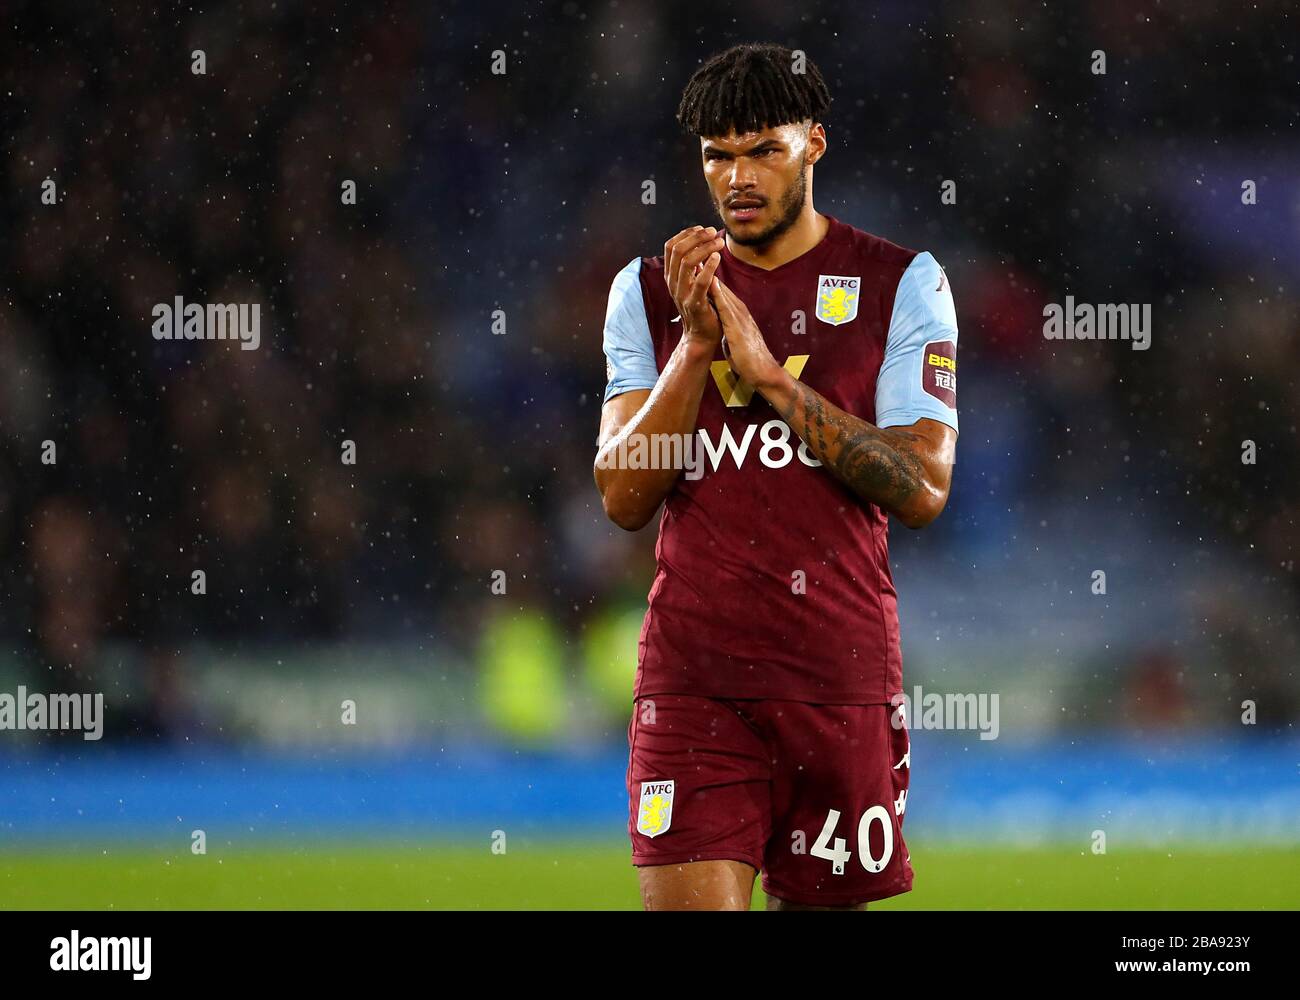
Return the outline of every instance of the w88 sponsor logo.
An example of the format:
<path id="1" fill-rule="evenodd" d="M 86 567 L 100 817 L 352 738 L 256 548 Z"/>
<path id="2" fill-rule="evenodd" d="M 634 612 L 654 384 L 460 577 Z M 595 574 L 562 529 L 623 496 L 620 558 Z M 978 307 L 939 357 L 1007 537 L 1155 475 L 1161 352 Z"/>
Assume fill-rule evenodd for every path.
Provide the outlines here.
<path id="1" fill-rule="evenodd" d="M 796 455 L 802 464 L 809 467 L 820 467 L 822 463 L 811 455 L 805 442 L 795 438 L 789 425 L 780 419 L 772 419 L 761 425 L 751 424 L 747 426 L 741 439 L 737 441 L 729 426 L 723 425 L 717 443 L 706 428 L 698 429 L 697 436 L 708 467 L 716 471 L 728 453 L 736 467 L 742 468 L 753 447 L 757 452 L 759 461 L 764 467 L 776 469 L 789 465 Z M 798 441 L 797 449 L 792 442 L 792 437 Z M 757 434 L 757 448 L 754 440 Z"/>

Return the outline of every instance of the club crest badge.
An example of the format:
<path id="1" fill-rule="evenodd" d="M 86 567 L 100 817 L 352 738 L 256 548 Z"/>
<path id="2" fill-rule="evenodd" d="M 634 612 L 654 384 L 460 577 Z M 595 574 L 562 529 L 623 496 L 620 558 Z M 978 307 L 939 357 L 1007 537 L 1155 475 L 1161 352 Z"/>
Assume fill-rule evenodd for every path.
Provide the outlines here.
<path id="1" fill-rule="evenodd" d="M 652 838 L 667 832 L 671 823 L 675 785 L 675 781 L 642 782 L 637 824 L 637 832 Z"/>
<path id="2" fill-rule="evenodd" d="M 833 325 L 841 325 L 852 321 L 857 317 L 861 286 L 861 278 L 856 276 L 819 275 L 817 293 L 816 317 L 823 322 Z"/>

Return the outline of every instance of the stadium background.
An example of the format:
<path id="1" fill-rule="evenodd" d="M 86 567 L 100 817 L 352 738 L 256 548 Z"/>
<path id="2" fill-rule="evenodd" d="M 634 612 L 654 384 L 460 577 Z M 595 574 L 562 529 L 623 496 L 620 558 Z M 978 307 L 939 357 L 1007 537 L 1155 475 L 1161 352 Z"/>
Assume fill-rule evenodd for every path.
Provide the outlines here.
<path id="1" fill-rule="evenodd" d="M 962 438 L 949 510 L 926 532 L 892 531 L 909 691 L 999 693 L 1000 738 L 916 730 L 907 826 L 918 889 L 886 906 L 1294 907 L 1300 824 L 1297 645 L 1300 466 L 1296 262 L 1300 254 L 1295 23 L 1285 4 L 1070 5 L 669 3 L 608 3 L 394 5 L 210 4 L 202 12 L 160 13 L 143 4 L 10 3 L 0 47 L 0 212 L 0 691 L 104 691 L 109 712 L 103 741 L 0 731 L 0 906 L 635 907 L 622 786 L 629 689 L 656 528 L 628 536 L 604 521 L 590 474 L 604 373 L 600 331 L 608 283 L 621 264 L 710 215 L 692 146 L 671 121 L 681 87 L 700 58 L 738 40 L 774 40 L 809 51 L 831 84 L 830 152 L 816 173 L 818 209 L 940 258 L 953 282 L 961 328 Z M 262 303 L 262 348 L 152 340 L 149 309 L 174 298 Z M 1070 294 L 1080 301 L 1152 303 L 1153 346 L 1044 341 L 1041 306 Z M 40 203 L 43 179 L 57 182 L 58 205 Z M 193 569 L 207 573 L 207 595 L 189 593 Z M 943 180 L 956 180 L 957 204 L 939 204 Z M 357 442 L 357 465 L 340 463 L 342 440 Z M 1242 205 L 1242 180 L 1255 180 L 1259 204 Z M 205 50 L 207 75 L 191 74 L 191 50 Z M 57 465 L 40 463 L 42 441 L 57 442 Z M 357 725 L 340 724 L 343 700 L 356 701 Z M 490 73 L 494 49 L 508 53 L 505 76 Z M 357 205 L 340 204 L 346 179 L 357 181 Z M 1106 51 L 1106 75 L 1089 72 L 1094 49 Z"/>

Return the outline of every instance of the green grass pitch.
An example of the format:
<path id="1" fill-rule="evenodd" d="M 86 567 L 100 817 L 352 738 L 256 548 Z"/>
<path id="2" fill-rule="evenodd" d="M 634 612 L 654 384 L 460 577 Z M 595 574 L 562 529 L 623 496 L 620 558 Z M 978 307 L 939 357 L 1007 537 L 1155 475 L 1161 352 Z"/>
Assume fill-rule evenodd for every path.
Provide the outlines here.
<path id="1" fill-rule="evenodd" d="M 615 842 L 511 841 L 505 854 L 492 854 L 485 838 L 483 847 L 435 842 L 383 841 L 242 847 L 211 842 L 206 856 L 120 846 L 92 849 L 29 848 L 0 850 L 0 909 L 511 909 L 515 910 L 638 909 L 639 900 L 626 846 Z M 1295 909 L 1300 898 L 1300 849 L 1255 847 L 1130 849 L 1114 848 L 1103 857 L 1077 847 L 958 847 L 913 845 L 914 892 L 871 906 L 878 909 Z M 755 888 L 754 908 L 763 907 L 762 890 Z"/>

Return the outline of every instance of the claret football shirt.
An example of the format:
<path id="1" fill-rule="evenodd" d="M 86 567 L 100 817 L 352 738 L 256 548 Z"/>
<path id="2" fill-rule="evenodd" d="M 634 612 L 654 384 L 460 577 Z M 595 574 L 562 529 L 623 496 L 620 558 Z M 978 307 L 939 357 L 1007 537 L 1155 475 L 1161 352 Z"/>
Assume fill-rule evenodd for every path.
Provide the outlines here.
<path id="1" fill-rule="evenodd" d="M 657 566 L 639 643 L 635 696 L 674 693 L 737 699 L 769 698 L 824 703 L 884 703 L 902 691 L 897 601 L 888 559 L 887 517 L 879 507 L 862 501 L 824 469 L 762 396 L 732 376 L 719 346 L 692 439 L 700 473 L 680 476 L 664 502 L 656 550 Z M 769 271 L 741 261 L 724 248 L 717 276 L 747 304 L 777 362 L 839 408 L 881 427 L 905 426 L 927 417 L 956 428 L 956 318 L 946 275 L 930 253 L 908 250 L 827 216 L 831 225 L 822 241 L 799 257 Z M 616 275 L 611 288 L 603 335 L 608 375 L 605 401 L 632 389 L 652 389 L 683 331 L 664 279 L 662 257 L 634 259 Z"/>

